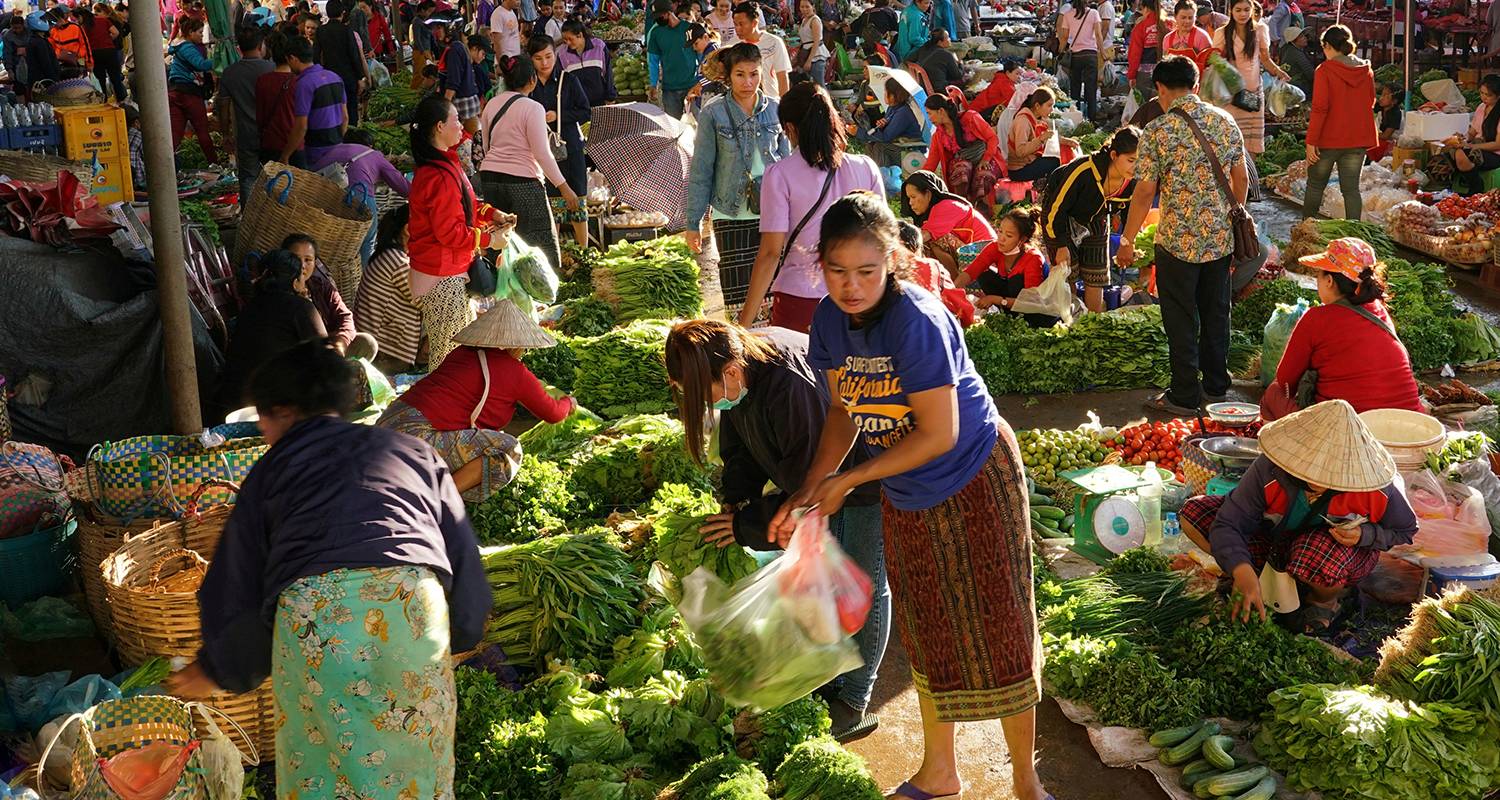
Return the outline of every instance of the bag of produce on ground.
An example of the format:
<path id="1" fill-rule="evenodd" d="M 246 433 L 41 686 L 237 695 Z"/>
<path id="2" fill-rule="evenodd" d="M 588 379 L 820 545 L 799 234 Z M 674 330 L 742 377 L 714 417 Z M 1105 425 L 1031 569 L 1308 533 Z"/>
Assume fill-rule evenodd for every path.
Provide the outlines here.
<path id="1" fill-rule="evenodd" d="M 850 637 L 863 626 L 872 601 L 870 579 L 847 557 L 828 531 L 826 521 L 813 511 L 801 519 L 784 556 L 730 588 L 706 569 L 696 570 L 683 581 L 683 599 L 679 607 L 684 622 L 704 652 L 704 660 L 714 684 L 730 703 L 760 709 L 774 708 L 804 696 L 836 676 L 860 666 L 861 659 Z"/>
<path id="2" fill-rule="evenodd" d="M 1418 529 L 1411 546 L 1425 556 L 1464 556 L 1487 552 L 1490 528 L 1483 497 L 1476 491 L 1465 484 L 1444 480 L 1429 470 L 1423 470 L 1407 477 L 1407 496 L 1418 518 Z"/>
<path id="3" fill-rule="evenodd" d="M 1271 77 L 1267 72 L 1265 92 L 1266 106 L 1272 115 L 1283 118 L 1288 112 L 1301 106 L 1306 102 L 1306 97 L 1300 88 L 1290 83 Z"/>
<path id="4" fill-rule="evenodd" d="M 1294 304 L 1279 304 L 1264 327 L 1261 367 L 1262 386 L 1268 386 L 1275 378 L 1279 363 L 1296 324 L 1309 309 L 1311 305 L 1304 299 L 1299 298 Z"/>
<path id="5" fill-rule="evenodd" d="M 1071 324 L 1073 318 L 1072 307 L 1074 298 L 1069 281 L 1069 269 L 1055 267 L 1038 287 L 1022 289 L 1015 299 L 1011 310 L 1018 314 L 1041 314 L 1060 318 L 1064 324 Z"/>

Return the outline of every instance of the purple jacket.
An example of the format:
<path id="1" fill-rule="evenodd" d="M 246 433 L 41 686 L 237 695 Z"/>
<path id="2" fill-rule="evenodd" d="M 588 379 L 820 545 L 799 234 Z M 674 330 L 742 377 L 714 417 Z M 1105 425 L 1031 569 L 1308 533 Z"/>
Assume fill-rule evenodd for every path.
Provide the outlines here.
<path id="1" fill-rule="evenodd" d="M 352 144 L 339 144 L 320 150 L 317 158 L 310 160 L 309 165 L 313 171 L 321 170 L 335 163 L 344 163 L 350 186 L 364 185 L 372 198 L 377 182 L 383 182 L 403 198 L 409 196 L 410 184 L 407 178 L 389 162 L 383 154 L 364 145 Z"/>
<path id="2" fill-rule="evenodd" d="M 297 580 L 338 570 L 406 566 L 429 567 L 446 589 L 452 649 L 460 651 L 473 647 L 481 638 L 492 602 L 473 528 L 443 460 L 425 442 L 381 427 L 353 424 L 326 415 L 299 422 L 263 456 L 246 477 L 217 552 L 198 594 L 204 641 L 197 660 L 217 685 L 237 693 L 252 690 L 270 674 L 274 617 L 280 592 Z"/>
<path id="3" fill-rule="evenodd" d="M 584 52 L 579 54 L 564 46 L 557 49 L 557 61 L 563 72 L 575 76 L 582 86 L 591 106 L 598 106 L 614 100 L 617 96 L 613 78 L 611 61 L 605 41 L 595 38 L 588 38 Z"/>
<path id="4" fill-rule="evenodd" d="M 340 293 L 325 266 L 320 262 L 312 275 L 307 281 L 306 286 L 309 298 L 321 317 L 329 336 L 337 340 L 341 347 L 346 347 L 353 339 L 357 332 L 354 323 L 352 313 L 343 300 Z"/>

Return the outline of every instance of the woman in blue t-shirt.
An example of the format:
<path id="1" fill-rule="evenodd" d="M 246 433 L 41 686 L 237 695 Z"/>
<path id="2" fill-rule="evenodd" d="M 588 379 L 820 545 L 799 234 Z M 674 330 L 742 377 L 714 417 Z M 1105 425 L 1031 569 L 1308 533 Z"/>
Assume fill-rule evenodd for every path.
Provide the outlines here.
<path id="1" fill-rule="evenodd" d="M 1029 800 L 1049 798 L 1033 767 L 1036 704 L 1040 699 L 1037 629 L 1032 591 L 1028 498 L 1016 439 L 994 405 L 967 352 L 959 323 L 936 296 L 898 278 L 908 265 L 895 218 L 880 196 L 856 191 L 833 203 L 822 220 L 819 253 L 828 290 L 813 319 L 807 361 L 827 374 L 832 399 L 809 475 L 830 476 L 804 487 L 782 506 L 771 526 L 784 545 L 792 532 L 792 510 L 816 504 L 825 515 L 838 512 L 853 489 L 874 479 L 882 483 L 887 569 L 894 610 L 921 702 L 925 750 L 922 766 L 894 795 L 918 800 L 955 794 L 962 789 L 956 757 L 954 722 L 1001 718 L 1018 797 Z M 837 471 L 857 439 L 870 458 L 843 472 Z"/>

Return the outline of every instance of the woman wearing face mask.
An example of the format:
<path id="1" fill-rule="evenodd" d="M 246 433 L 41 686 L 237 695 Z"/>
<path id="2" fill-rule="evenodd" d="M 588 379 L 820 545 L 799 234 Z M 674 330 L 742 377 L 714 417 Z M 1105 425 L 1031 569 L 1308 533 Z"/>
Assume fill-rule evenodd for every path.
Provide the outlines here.
<path id="1" fill-rule="evenodd" d="M 974 304 L 979 309 L 999 308 L 1008 314 L 1021 290 L 1038 287 L 1046 277 L 1047 271 L 1043 253 L 1037 244 L 1041 223 L 1041 210 L 1035 206 L 1027 208 L 1016 207 L 1009 210 L 996 227 L 996 239 L 982 245 L 976 244 L 971 247 L 980 248 L 974 260 L 964 267 L 964 274 L 975 297 Z M 1025 314 L 1024 318 L 1032 327 L 1049 328 L 1058 321 L 1058 317 L 1041 314 Z"/>
<path id="2" fill-rule="evenodd" d="M 742 42 L 714 53 L 730 87 L 729 94 L 707 103 L 699 114 L 697 136 L 688 179 L 685 240 L 695 252 L 702 252 L 701 227 L 710 213 L 726 307 L 735 314 L 745 302 L 759 245 L 761 183 L 767 168 L 790 153 L 790 145 L 780 122 L 778 102 L 762 94 L 762 55 L 757 45 Z"/>
<path id="3" fill-rule="evenodd" d="M 883 491 L 882 523 L 895 618 L 908 654 L 921 707 L 924 747 L 922 765 L 894 796 L 917 800 L 961 793 L 954 723 L 1000 718 L 1011 760 L 1014 792 L 1022 800 L 1047 799 L 1034 765 L 1035 709 L 1040 697 L 1027 492 L 1017 443 L 972 364 L 959 324 L 935 296 L 899 278 L 908 266 L 895 217 L 877 194 L 854 193 L 838 201 L 824 217 L 820 234 L 820 259 L 829 293 L 815 314 L 807 362 L 825 374 L 832 400 L 808 475 L 829 476 L 805 486 L 780 507 L 770 529 L 786 543 L 795 528 L 794 509 L 816 506 L 825 516 L 839 512 L 857 487 L 879 480 Z M 840 472 L 857 440 L 869 459 Z"/>
<path id="4" fill-rule="evenodd" d="M 718 452 L 723 464 L 722 513 L 709 518 L 702 529 L 704 539 L 721 547 L 736 543 L 761 551 L 776 547 L 767 534 L 769 521 L 790 495 L 804 486 L 828 408 L 827 384 L 806 362 L 807 335 L 774 327 L 752 334 L 737 326 L 713 320 L 693 320 L 678 324 L 667 337 L 665 361 L 686 431 L 702 432 L 709 408 L 719 410 Z M 884 574 L 878 486 L 869 484 L 854 491 L 840 512 L 828 519 L 831 533 L 874 584 L 874 605 L 863 629 L 854 636 L 865 665 L 835 680 L 827 693 L 835 738 L 844 741 L 870 733 L 878 724 L 877 717 L 865 713 L 889 635 L 890 598 Z M 703 461 L 705 444 L 701 434 L 688 436 L 687 447 L 695 461 Z M 765 494 L 767 482 L 776 485 L 776 492 Z"/>

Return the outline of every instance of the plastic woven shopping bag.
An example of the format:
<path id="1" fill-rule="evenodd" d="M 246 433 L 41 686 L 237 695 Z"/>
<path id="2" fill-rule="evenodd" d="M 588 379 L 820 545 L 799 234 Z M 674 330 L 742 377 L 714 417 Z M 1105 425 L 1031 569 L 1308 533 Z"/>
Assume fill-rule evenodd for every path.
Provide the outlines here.
<path id="1" fill-rule="evenodd" d="M 715 686 L 729 702 L 758 709 L 774 708 L 805 696 L 837 676 L 860 666 L 862 661 L 850 637 L 863 626 L 872 602 L 872 582 L 846 555 L 828 531 L 826 520 L 814 512 L 803 516 L 783 556 L 730 588 L 703 567 L 685 578 L 679 611 L 704 653 L 705 662 Z"/>

